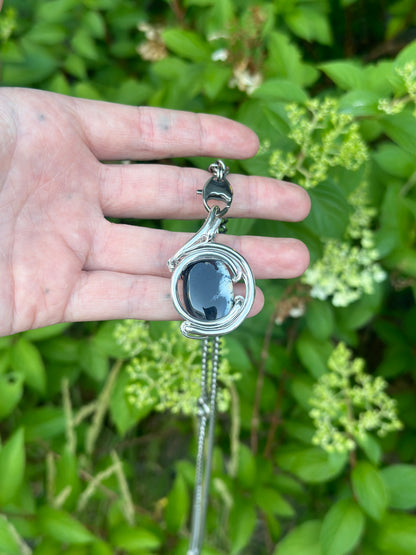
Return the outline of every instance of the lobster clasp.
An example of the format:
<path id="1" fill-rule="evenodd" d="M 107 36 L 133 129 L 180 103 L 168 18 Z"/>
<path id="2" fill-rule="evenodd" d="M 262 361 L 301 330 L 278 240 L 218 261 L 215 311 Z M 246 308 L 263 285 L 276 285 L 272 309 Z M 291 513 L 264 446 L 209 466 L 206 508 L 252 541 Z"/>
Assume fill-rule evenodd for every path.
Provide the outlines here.
<path id="1" fill-rule="evenodd" d="M 224 216 L 231 206 L 233 195 L 232 187 L 226 177 L 229 171 L 222 160 L 217 160 L 216 162 L 210 165 L 208 169 L 213 175 L 205 184 L 203 189 L 197 191 L 198 194 L 202 194 L 204 206 L 208 212 L 216 205 L 220 209 L 217 215 L 220 218 Z M 218 206 L 217 202 L 221 203 L 221 206 Z"/>

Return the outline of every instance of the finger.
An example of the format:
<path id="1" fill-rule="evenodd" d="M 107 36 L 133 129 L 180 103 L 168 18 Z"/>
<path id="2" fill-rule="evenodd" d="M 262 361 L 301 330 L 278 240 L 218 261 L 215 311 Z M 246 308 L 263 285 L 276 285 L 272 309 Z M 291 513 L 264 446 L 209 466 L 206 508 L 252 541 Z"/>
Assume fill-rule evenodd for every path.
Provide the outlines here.
<path id="1" fill-rule="evenodd" d="M 71 296 L 66 309 L 64 319 L 71 322 L 131 318 L 147 320 L 179 320 L 178 314 L 174 308 L 170 294 L 170 279 L 151 276 L 136 276 L 114 272 L 98 271 L 91 272 L 83 271 L 81 276 Z M 257 314 L 262 308 L 264 301 L 263 294 L 257 288 L 255 301 L 250 316 Z"/>
<path id="2" fill-rule="evenodd" d="M 201 198 L 196 192 L 209 179 L 210 174 L 202 170 L 159 165 L 134 164 L 113 166 L 103 165 L 100 182 L 101 205 L 105 215 L 116 217 L 167 218 L 201 218 L 206 215 Z M 265 177 L 247 176 L 233 174 L 228 177 L 234 192 L 233 202 L 228 215 L 232 217 L 246 217 L 295 221 L 304 219 L 310 211 L 310 197 L 303 188 L 293 184 Z"/>
<path id="3" fill-rule="evenodd" d="M 180 156 L 206 156 L 236 158 L 252 157 L 258 150 L 258 139 L 253 131 L 241 124 L 220 116 L 149 107 L 136 107 L 83 99 L 71 99 L 86 140 L 92 152 L 101 160 L 138 159 L 144 160 Z"/>
<path id="4" fill-rule="evenodd" d="M 189 240 L 192 235 L 184 233 L 174 233 L 162 230 L 158 230 L 105 222 L 96 235 L 95 241 L 84 269 L 99 270 L 108 270 L 125 273 L 169 277 L 167 265 L 168 260 Z M 217 241 L 231 246 L 245 257 L 250 265 L 256 278 L 261 279 L 292 278 L 301 275 L 307 267 L 309 262 L 309 254 L 305 245 L 296 239 L 247 236 L 241 237 L 221 235 Z"/>

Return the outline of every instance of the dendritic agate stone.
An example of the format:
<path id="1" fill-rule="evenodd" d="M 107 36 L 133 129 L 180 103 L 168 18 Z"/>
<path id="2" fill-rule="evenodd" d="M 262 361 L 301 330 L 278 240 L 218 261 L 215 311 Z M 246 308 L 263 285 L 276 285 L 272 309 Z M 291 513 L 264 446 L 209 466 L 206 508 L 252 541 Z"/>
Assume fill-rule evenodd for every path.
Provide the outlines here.
<path id="1" fill-rule="evenodd" d="M 183 297 L 185 308 L 191 316 L 200 320 L 216 320 L 225 316 L 229 313 L 234 303 L 233 282 L 229 271 L 227 267 L 223 262 L 216 260 L 206 260 L 191 264 L 185 269 L 182 275 L 183 283 Z"/>

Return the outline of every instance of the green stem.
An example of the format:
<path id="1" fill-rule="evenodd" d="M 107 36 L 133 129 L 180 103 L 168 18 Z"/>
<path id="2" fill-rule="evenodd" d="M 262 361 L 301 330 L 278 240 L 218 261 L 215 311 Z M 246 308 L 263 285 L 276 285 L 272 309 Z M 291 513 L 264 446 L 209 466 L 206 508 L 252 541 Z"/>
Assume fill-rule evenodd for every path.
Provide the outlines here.
<path id="1" fill-rule="evenodd" d="M 117 378 L 123 364 L 123 360 L 117 360 L 114 364 L 102 391 L 97 400 L 96 406 L 91 425 L 88 430 L 86 437 L 85 448 L 88 455 L 92 454 L 98 437 L 101 430 L 105 415 L 110 404 L 112 392 Z"/>

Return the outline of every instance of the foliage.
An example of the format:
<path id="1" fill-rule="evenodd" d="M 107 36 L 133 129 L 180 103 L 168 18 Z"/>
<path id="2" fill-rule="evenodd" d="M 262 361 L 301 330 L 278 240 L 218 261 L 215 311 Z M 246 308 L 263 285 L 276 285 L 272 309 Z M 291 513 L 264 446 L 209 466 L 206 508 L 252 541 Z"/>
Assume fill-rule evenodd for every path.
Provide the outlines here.
<path id="1" fill-rule="evenodd" d="M 312 264 L 303 278 L 286 282 L 262 282 L 268 303 L 262 313 L 227 338 L 227 365 L 223 369 L 223 409 L 217 429 L 205 554 L 343 555 L 348 553 L 412 555 L 416 550 L 415 332 L 416 106 L 416 42 L 410 42 L 416 23 L 412 1 L 367 2 L 212 0 L 7 0 L 0 15 L 1 85 L 35 87 L 77 96 L 222 114 L 246 123 L 258 132 L 263 147 L 253 160 L 230 164 L 232 170 L 291 179 L 308 188 L 312 201 L 311 215 L 301 224 L 243 220 L 229 222 L 230 233 L 296 237 L 305 241 L 311 252 Z M 196 343 L 183 341 L 168 323 L 106 322 L 55 326 L 0 339 L 0 554 L 186 554 L 195 446 L 192 398 L 196 401 L 198 358 Z M 175 231 L 189 224 L 166 221 L 146 223 Z M 172 163 L 207 167 L 206 159 L 172 160 Z"/>

